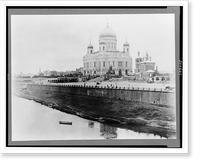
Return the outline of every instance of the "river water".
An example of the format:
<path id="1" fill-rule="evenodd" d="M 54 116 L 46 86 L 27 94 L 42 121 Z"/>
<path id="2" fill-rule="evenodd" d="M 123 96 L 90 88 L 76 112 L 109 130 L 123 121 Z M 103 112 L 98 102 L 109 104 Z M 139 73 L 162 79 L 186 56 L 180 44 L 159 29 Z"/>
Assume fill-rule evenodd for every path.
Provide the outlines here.
<path id="1" fill-rule="evenodd" d="M 110 125 L 89 120 L 84 119 L 74 115 L 67 114 L 40 104 L 33 101 L 18 97 L 14 96 L 12 98 L 12 141 L 37 140 L 79 140 L 84 139 L 82 140 L 97 139 L 164 139 L 167 137 L 154 133 L 147 133 L 143 131 L 140 131 L 140 128 L 132 129 L 124 128 L 114 125 Z M 59 121 L 69 121 L 74 123 L 71 125 L 65 125 L 59 124 Z M 168 136 L 167 138 L 173 138 L 173 136 Z"/>

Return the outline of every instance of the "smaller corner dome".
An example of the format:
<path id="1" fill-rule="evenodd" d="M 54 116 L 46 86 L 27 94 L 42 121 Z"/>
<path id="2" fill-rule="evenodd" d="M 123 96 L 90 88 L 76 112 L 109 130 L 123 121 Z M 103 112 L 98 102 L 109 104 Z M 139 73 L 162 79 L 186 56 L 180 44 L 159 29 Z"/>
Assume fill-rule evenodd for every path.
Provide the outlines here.
<path id="1" fill-rule="evenodd" d="M 123 45 L 125 46 L 129 46 L 129 42 L 128 44 L 127 39 Z"/>
<path id="2" fill-rule="evenodd" d="M 88 48 L 93 48 L 93 45 L 92 47 L 91 42 L 88 46 Z"/>
<path id="3" fill-rule="evenodd" d="M 93 48 L 93 46 L 91 45 L 89 45 L 88 48 Z"/>

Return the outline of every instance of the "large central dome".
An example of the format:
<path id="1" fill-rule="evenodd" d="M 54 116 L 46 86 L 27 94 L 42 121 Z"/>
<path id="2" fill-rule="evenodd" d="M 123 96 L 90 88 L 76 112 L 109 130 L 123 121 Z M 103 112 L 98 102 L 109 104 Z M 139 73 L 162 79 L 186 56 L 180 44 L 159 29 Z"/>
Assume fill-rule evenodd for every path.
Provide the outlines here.
<path id="1" fill-rule="evenodd" d="M 100 38 L 109 37 L 115 37 L 116 39 L 116 35 L 115 32 L 111 29 L 109 29 L 111 28 L 107 25 L 105 29 L 101 32 L 99 36 Z"/>

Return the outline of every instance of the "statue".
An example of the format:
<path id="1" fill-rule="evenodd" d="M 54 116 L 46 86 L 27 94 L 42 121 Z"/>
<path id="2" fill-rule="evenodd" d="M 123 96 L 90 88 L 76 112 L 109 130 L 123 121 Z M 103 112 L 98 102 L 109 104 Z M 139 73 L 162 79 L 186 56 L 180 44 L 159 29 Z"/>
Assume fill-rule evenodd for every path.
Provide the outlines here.
<path id="1" fill-rule="evenodd" d="M 112 70 L 112 66 L 110 66 L 108 71 L 107 74 L 115 74 L 114 70 Z"/>
<path id="2" fill-rule="evenodd" d="M 116 76 L 115 73 L 115 72 L 112 68 L 112 66 L 110 66 L 108 71 L 107 71 L 105 80 L 108 80 Z"/>

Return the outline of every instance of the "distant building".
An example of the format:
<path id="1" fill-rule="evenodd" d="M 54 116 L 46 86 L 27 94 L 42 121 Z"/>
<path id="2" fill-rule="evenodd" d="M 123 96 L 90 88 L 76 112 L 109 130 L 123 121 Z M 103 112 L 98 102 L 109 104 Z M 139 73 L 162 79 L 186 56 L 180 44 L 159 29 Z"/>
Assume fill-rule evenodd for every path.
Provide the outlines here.
<path id="1" fill-rule="evenodd" d="M 140 78 L 147 79 L 150 77 L 152 77 L 152 76 L 156 70 L 155 69 L 155 62 L 151 61 L 151 57 L 149 55 L 147 51 L 144 57 L 140 57 L 140 52 L 138 52 L 138 57 L 135 58 L 135 72 L 136 76 Z"/>
<path id="2" fill-rule="evenodd" d="M 70 74 L 75 74 L 77 72 L 75 71 L 70 71 Z"/>
<path id="3" fill-rule="evenodd" d="M 160 71 L 156 74 L 154 75 L 156 76 L 151 78 L 151 80 L 155 81 L 153 82 L 170 81 L 172 83 L 176 82 L 175 81 L 175 76 L 174 72 Z"/>
<path id="4" fill-rule="evenodd" d="M 107 25 L 104 30 L 100 33 L 99 38 L 99 51 L 95 52 L 91 42 L 87 48 L 87 54 L 83 57 L 84 75 L 105 75 L 109 69 L 110 65 L 115 72 L 115 74 L 120 75 L 127 75 L 132 72 L 132 58 L 130 55 L 130 46 L 128 42 L 126 40 L 123 46 L 123 51 L 118 51 L 117 48 L 117 38 L 115 32 Z"/>
<path id="5" fill-rule="evenodd" d="M 44 76 L 50 76 L 50 71 L 48 70 L 44 71 L 43 72 Z"/>
<path id="6" fill-rule="evenodd" d="M 36 76 L 43 77 L 44 77 L 44 75 L 42 71 L 41 72 L 41 68 L 39 68 L 39 70 Z"/>
<path id="7" fill-rule="evenodd" d="M 41 68 L 39 68 L 39 70 L 37 74 L 38 76 L 42 73 Z"/>
<path id="8" fill-rule="evenodd" d="M 34 75 L 33 74 L 29 73 L 27 74 L 25 74 L 21 72 L 20 73 L 18 76 L 15 77 L 20 78 L 30 78 Z"/>
<path id="9" fill-rule="evenodd" d="M 44 77 L 44 75 L 45 74 L 41 73 L 37 75 L 40 77 Z"/>
<path id="10" fill-rule="evenodd" d="M 82 67 L 78 68 L 76 70 L 77 73 L 82 73 L 83 75 L 84 71 L 84 68 Z"/>
<path id="11" fill-rule="evenodd" d="M 64 76 L 65 74 L 65 72 L 61 71 L 59 72 L 57 72 L 57 76 Z"/>
<path id="12" fill-rule="evenodd" d="M 57 76 L 57 71 L 53 70 L 54 71 L 50 71 L 50 76 Z"/>
<path id="13" fill-rule="evenodd" d="M 66 75 L 70 74 L 72 72 L 70 71 L 66 71 L 65 74 Z"/>

